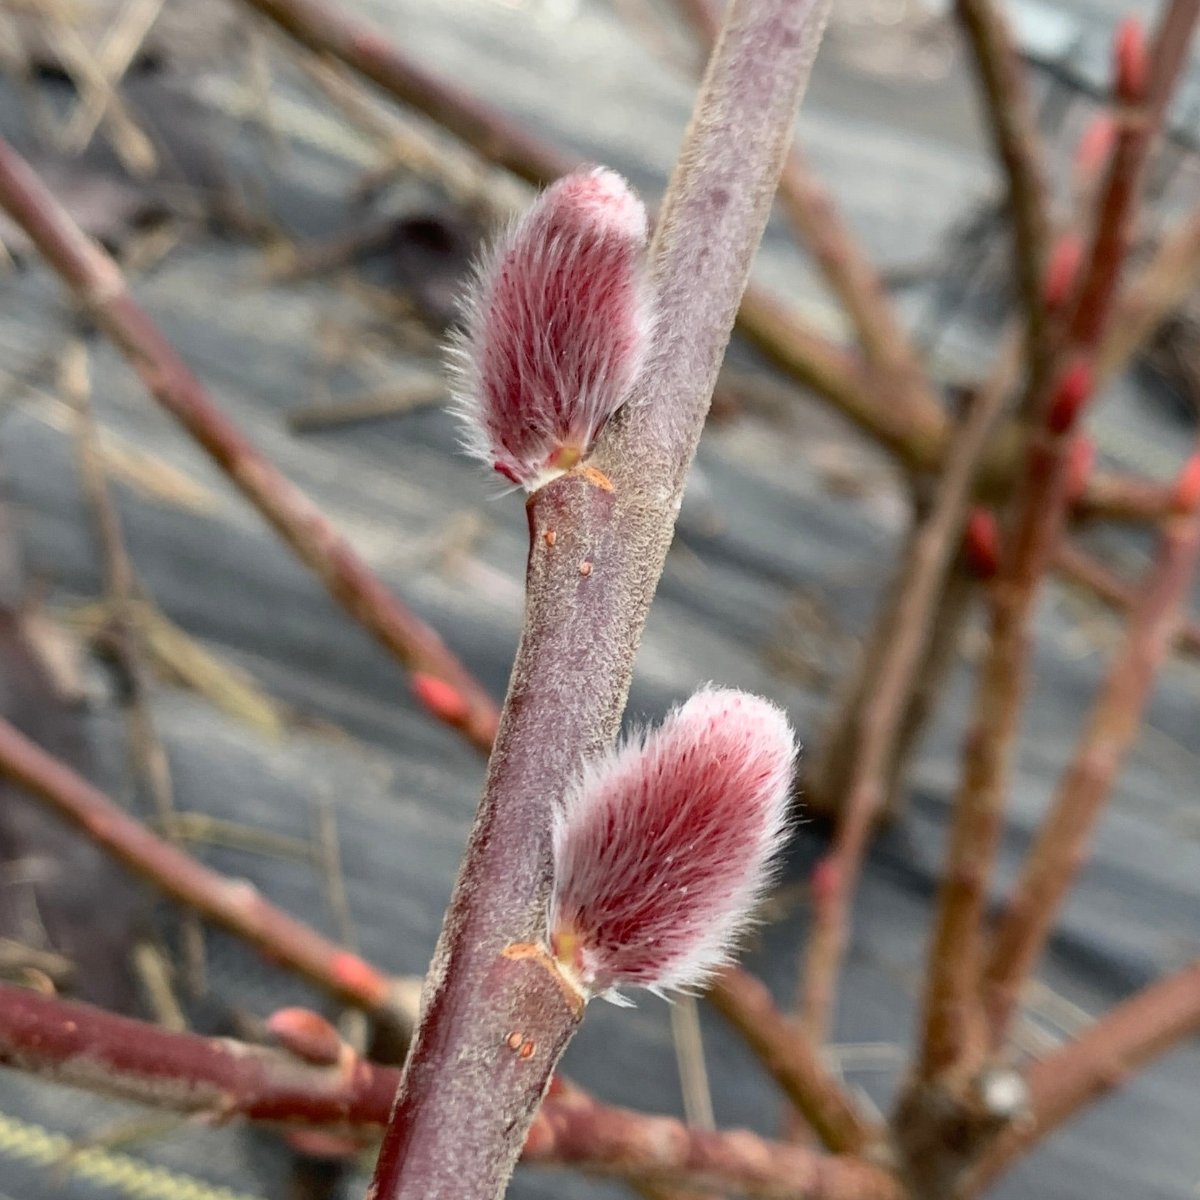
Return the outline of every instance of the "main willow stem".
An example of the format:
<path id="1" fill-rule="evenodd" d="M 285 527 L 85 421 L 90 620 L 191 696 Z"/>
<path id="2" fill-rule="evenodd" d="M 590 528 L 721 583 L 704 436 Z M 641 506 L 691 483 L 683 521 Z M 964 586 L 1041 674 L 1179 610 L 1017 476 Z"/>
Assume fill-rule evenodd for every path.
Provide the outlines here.
<path id="1" fill-rule="evenodd" d="M 581 1013 L 549 964 L 526 949 L 544 943 L 551 809 L 584 761 L 614 740 L 627 695 L 634 656 L 670 541 L 687 471 L 698 441 L 719 366 L 769 209 L 798 103 L 819 39 L 827 0 L 733 0 L 660 214 L 651 251 L 659 311 L 654 350 L 638 387 L 603 436 L 593 462 L 605 476 L 578 471 L 542 488 L 528 502 L 530 537 L 525 623 L 484 793 L 426 986 L 421 1021 L 369 1194 L 375 1200 L 485 1200 L 502 1195 L 547 1080 Z"/>

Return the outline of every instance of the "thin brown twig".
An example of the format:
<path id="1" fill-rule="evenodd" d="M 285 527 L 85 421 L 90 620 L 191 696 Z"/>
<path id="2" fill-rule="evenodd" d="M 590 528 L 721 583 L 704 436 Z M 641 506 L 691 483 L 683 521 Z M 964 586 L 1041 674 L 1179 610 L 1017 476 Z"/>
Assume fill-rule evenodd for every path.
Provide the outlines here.
<path id="1" fill-rule="evenodd" d="M 1073 542 L 1068 540 L 1060 547 L 1055 566 L 1060 575 L 1069 582 L 1080 584 L 1115 609 L 1127 611 L 1133 608 L 1138 599 L 1138 589 L 1117 575 L 1113 570 Z M 1179 649 L 1193 655 L 1200 655 L 1200 623 L 1186 619 L 1178 629 L 1176 643 Z"/>
<path id="2" fill-rule="evenodd" d="M 393 1020 L 406 1027 L 409 1019 L 393 1002 L 391 979 L 358 957 L 266 901 L 249 882 L 230 879 L 197 862 L 180 849 L 152 833 L 97 788 L 28 739 L 9 723 L 0 719 L 0 774 L 14 781 L 85 832 L 95 844 L 173 898 L 260 948 L 268 957 L 291 968 L 345 1002 L 369 1010 L 383 1020 Z"/>
<path id="3" fill-rule="evenodd" d="M 365 1061 L 344 1045 L 337 1063 L 318 1066 L 279 1050 L 172 1031 L 0 982 L 0 1063 L 65 1084 L 175 1111 L 226 1120 L 238 1117 L 274 1125 L 309 1126 L 375 1136 L 386 1122 L 401 1072 Z M 884 1171 L 854 1159 L 831 1157 L 761 1139 L 748 1131 L 690 1131 L 677 1120 L 606 1107 L 571 1086 L 552 1088 L 529 1132 L 525 1161 L 573 1166 L 585 1171 L 627 1178 L 734 1187 L 743 1193 L 785 1200 L 902 1200 L 897 1182 Z"/>
<path id="4" fill-rule="evenodd" d="M 858 1153 L 880 1141 L 883 1131 L 870 1124 L 802 1030 L 779 1011 L 765 984 L 741 968 L 729 967 L 718 974 L 705 998 L 725 1019 L 739 1031 L 795 1107 L 829 1150 L 839 1153 Z"/>
<path id="5" fill-rule="evenodd" d="M 1200 551 L 1200 504 L 1164 521 L 1157 558 L 1132 607 L 1124 645 L 1114 660 L 1056 796 L 1036 836 L 994 934 L 981 984 L 992 1049 L 1002 1046 L 1024 982 L 1036 964 L 1061 903 L 1086 858 L 1089 841 L 1136 735 L 1157 674 L 1183 626 L 1184 608 Z M 1200 454 L 1190 464 L 1194 472 L 1200 465 Z"/>
<path id="6" fill-rule="evenodd" d="M 109 620 L 105 632 L 107 645 L 120 665 L 126 691 L 124 706 L 130 755 L 135 770 L 145 783 L 158 820 L 176 846 L 183 843 L 171 832 L 176 812 L 172 779 L 167 754 L 151 715 L 151 692 L 144 661 L 143 633 L 137 619 L 135 571 L 125 544 L 121 522 L 109 490 L 105 469 L 99 452 L 97 424 L 91 401 L 87 349 L 81 341 L 73 338 L 63 356 L 60 373 L 60 388 L 67 402 L 75 408 L 77 425 L 76 447 L 81 483 L 92 513 L 103 558 Z M 203 929 L 195 913 L 184 912 L 181 930 L 185 979 L 194 996 L 204 991 L 206 957 Z"/>
<path id="7" fill-rule="evenodd" d="M 1089 1104 L 1125 1084 L 1134 1073 L 1187 1038 L 1200 1033 L 1200 959 L 1154 983 L 1105 1014 L 1080 1037 L 1034 1063 L 1024 1072 L 1028 1093 L 1028 1116 L 1001 1135 L 969 1175 L 963 1195 L 974 1196 L 983 1191 L 1024 1153 Z"/>
<path id="8" fill-rule="evenodd" d="M 828 1037 L 842 960 L 849 935 L 852 902 L 871 831 L 888 794 L 888 771 L 915 678 L 932 634 L 932 620 L 943 585 L 958 548 L 975 478 L 991 436 L 1004 414 L 1007 388 L 999 387 L 970 399 L 928 516 L 920 522 L 907 548 L 893 605 L 894 623 L 884 639 L 877 671 L 855 727 L 858 739 L 848 750 L 850 771 L 832 848 L 814 873 L 813 916 L 803 969 L 801 1010 L 804 1028 L 814 1042 L 821 1045 Z"/>
<path id="9" fill-rule="evenodd" d="M 1048 325 L 1044 294 L 1044 276 L 1050 233 L 1049 207 L 1042 143 L 1028 91 L 1026 75 L 1006 20 L 992 0 L 956 0 L 955 13 L 970 46 L 994 147 L 1008 180 L 1008 205 L 1012 220 L 1015 270 L 1025 315 L 1027 353 L 1033 374 L 1041 376 L 1048 357 Z"/>
<path id="10" fill-rule="evenodd" d="M 486 751 L 495 736 L 497 707 L 446 646 L 434 630 L 401 605 L 311 501 L 268 462 L 228 420 L 132 296 L 115 262 L 84 234 L 19 155 L 6 143 L 0 140 L 0 204 L 20 226 L 81 303 L 132 364 L 155 399 L 181 423 L 306 564 L 317 574 L 332 596 L 407 668 L 435 676 L 452 686 L 461 702 L 436 714 L 457 728 L 476 746 Z"/>

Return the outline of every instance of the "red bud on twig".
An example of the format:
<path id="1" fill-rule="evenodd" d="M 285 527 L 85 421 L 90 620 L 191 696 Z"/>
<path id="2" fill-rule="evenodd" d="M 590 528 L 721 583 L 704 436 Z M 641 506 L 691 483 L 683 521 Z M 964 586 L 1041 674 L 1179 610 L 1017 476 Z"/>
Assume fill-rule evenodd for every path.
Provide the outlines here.
<path id="1" fill-rule="evenodd" d="M 644 362 L 654 320 L 645 256 L 647 219 L 644 207 L 616 173 L 598 168 L 569 174 L 547 188 L 483 260 L 463 305 L 464 330 L 451 349 L 456 407 L 466 428 L 466 448 L 513 482 L 531 491 L 585 459 L 606 419 L 623 403 Z"/>
<path id="2" fill-rule="evenodd" d="M 1179 513 L 1187 514 L 1195 510 L 1200 503 L 1200 453 L 1192 455 L 1181 470 L 1174 485 L 1172 500 L 1172 508 Z"/>
<path id="3" fill-rule="evenodd" d="M 1055 394 L 1048 411 L 1046 419 L 1049 430 L 1056 434 L 1063 434 L 1072 427 L 1091 394 L 1093 378 L 1090 364 L 1079 359 L 1065 370 L 1057 383 Z"/>
<path id="4" fill-rule="evenodd" d="M 1077 187 L 1084 187 L 1093 181 L 1107 162 L 1115 141 L 1116 133 L 1116 121 L 1110 112 L 1101 112 L 1094 117 L 1085 128 L 1077 146 L 1073 164 Z"/>
<path id="5" fill-rule="evenodd" d="M 795 749 L 793 733 L 783 712 L 765 700 L 733 690 L 704 689 L 669 714 L 659 729 L 635 737 L 588 768 L 557 814 L 554 829 L 555 873 L 549 925 L 553 953 L 588 995 L 610 992 L 624 985 L 661 989 L 688 989 L 700 985 L 727 957 L 769 878 L 771 862 L 786 837 Z"/>
<path id="6" fill-rule="evenodd" d="M 977 578 L 984 580 L 993 578 L 998 570 L 1000 553 L 998 529 L 994 514 L 986 508 L 976 507 L 969 512 L 964 531 L 964 547 L 968 564 Z"/>
<path id="7" fill-rule="evenodd" d="M 1043 296 L 1046 309 L 1051 312 L 1057 311 L 1068 299 L 1073 289 L 1083 251 L 1082 239 L 1075 233 L 1066 233 L 1059 238 L 1052 249 L 1046 268 Z"/>
<path id="8" fill-rule="evenodd" d="M 343 1043 L 337 1031 L 325 1018 L 310 1010 L 300 1007 L 290 1007 L 275 1011 L 266 1021 L 266 1029 L 276 1043 L 307 1062 L 319 1065 L 333 1065 L 340 1061 Z"/>
<path id="9" fill-rule="evenodd" d="M 1118 99 L 1125 103 L 1138 103 L 1145 97 L 1148 75 L 1148 55 L 1145 35 L 1140 19 L 1131 15 L 1122 19 L 1114 35 L 1113 54 L 1114 91 Z"/>
<path id="10" fill-rule="evenodd" d="M 454 724 L 464 720 L 468 715 L 469 707 L 461 692 L 449 683 L 435 676 L 422 672 L 414 672 L 410 679 L 410 685 L 415 698 L 430 714 L 447 723 Z"/>

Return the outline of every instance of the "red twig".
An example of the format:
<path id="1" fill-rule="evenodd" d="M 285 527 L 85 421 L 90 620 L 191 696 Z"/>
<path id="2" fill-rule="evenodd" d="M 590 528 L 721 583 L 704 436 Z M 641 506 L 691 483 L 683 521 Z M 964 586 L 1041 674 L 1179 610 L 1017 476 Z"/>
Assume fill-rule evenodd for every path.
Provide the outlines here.
<path id="1" fill-rule="evenodd" d="M 128 359 L 156 400 L 182 424 L 299 556 L 317 574 L 332 596 L 407 668 L 444 679 L 465 701 L 455 724 L 478 748 L 488 749 L 495 734 L 497 707 L 438 637 L 437 633 L 399 603 L 310 500 L 275 469 L 223 415 L 179 356 L 132 297 L 116 264 L 99 246 L 87 238 L 14 149 L 0 139 L 0 204 L 23 230 L 74 295 Z"/>
<path id="2" fill-rule="evenodd" d="M 99 846 L 168 895 L 259 947 L 268 957 L 281 962 L 343 1000 L 407 1029 L 409 1018 L 393 1001 L 390 978 L 265 900 L 250 883 L 229 879 L 201 864 L 170 843 L 153 834 L 87 781 L 33 743 L 7 722 L 0 720 L 0 772 L 50 805 L 60 815 L 83 830 Z"/>
<path id="3" fill-rule="evenodd" d="M 779 1012 L 765 984 L 745 971 L 732 966 L 717 976 L 706 999 L 739 1031 L 792 1102 L 828 1149 L 838 1152 L 859 1152 L 880 1139 L 882 1132 L 867 1121 L 823 1060 L 818 1050 L 799 1027 Z"/>
<path id="4" fill-rule="evenodd" d="M 1140 1068 L 1189 1037 L 1200 1033 L 1200 960 L 1156 982 L 1106 1014 L 1077 1039 L 1033 1064 L 1025 1073 L 1029 1094 L 1029 1116 L 1009 1129 L 991 1147 L 971 1175 L 964 1195 L 976 1195 L 1008 1168 L 1012 1162 L 1093 1101 L 1122 1086 Z"/>
<path id="5" fill-rule="evenodd" d="M 1125 644 L 1114 661 L 1056 797 L 1038 833 L 995 934 L 981 984 L 993 1049 L 1002 1045 L 1023 984 L 1036 963 L 1057 912 L 1087 854 L 1089 839 L 1135 738 L 1158 671 L 1183 626 L 1183 610 L 1200 551 L 1200 506 L 1165 521 L 1158 556 L 1133 606 Z"/>
<path id="6" fill-rule="evenodd" d="M 172 1111 L 226 1120 L 236 1117 L 279 1125 L 312 1126 L 375 1136 L 386 1122 L 401 1072 L 360 1059 L 344 1044 L 336 1062 L 323 1067 L 275 1049 L 179 1033 L 0 982 L 0 1063 L 65 1084 Z M 524 1157 L 530 1162 L 571 1165 L 586 1171 L 617 1176 L 737 1188 L 751 1194 L 794 1200 L 902 1200 L 897 1183 L 883 1171 L 852 1159 L 833 1158 L 766 1141 L 744 1130 L 712 1133 L 689 1130 L 676 1120 L 603 1106 L 572 1087 L 553 1088 L 530 1130 Z"/>

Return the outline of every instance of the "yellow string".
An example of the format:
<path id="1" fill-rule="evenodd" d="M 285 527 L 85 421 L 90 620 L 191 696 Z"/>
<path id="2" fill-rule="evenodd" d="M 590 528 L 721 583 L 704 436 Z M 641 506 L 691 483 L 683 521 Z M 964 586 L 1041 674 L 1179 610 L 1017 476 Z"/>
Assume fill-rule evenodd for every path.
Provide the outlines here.
<path id="1" fill-rule="evenodd" d="M 149 1164 L 125 1154 L 109 1152 L 97 1147 L 77 1151 L 75 1142 L 64 1134 L 0 1113 L 0 1157 L 7 1157 L 37 1166 L 59 1169 L 73 1177 L 95 1186 L 119 1191 L 132 1200 L 262 1200 L 262 1198 L 205 1183 L 189 1176 Z"/>

